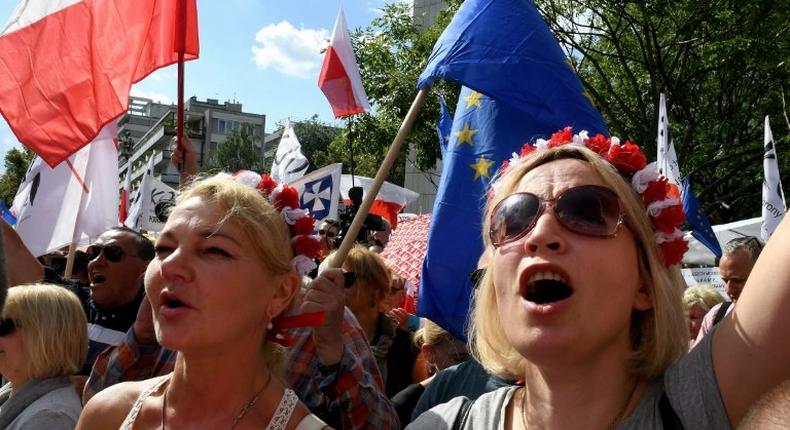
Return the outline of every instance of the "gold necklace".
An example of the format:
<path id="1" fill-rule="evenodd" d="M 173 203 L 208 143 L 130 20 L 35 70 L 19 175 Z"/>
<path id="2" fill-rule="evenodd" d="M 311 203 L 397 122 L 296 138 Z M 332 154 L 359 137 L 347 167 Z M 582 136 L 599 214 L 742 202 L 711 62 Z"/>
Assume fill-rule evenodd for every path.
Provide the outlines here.
<path id="1" fill-rule="evenodd" d="M 266 381 L 263 385 L 250 399 L 241 409 L 238 415 L 234 419 L 229 428 L 229 430 L 233 430 L 245 415 L 255 404 L 262 393 L 269 385 L 272 379 L 272 375 L 270 372 Z M 168 390 L 165 388 L 163 396 L 163 404 L 161 416 L 161 426 L 162 430 L 165 430 L 166 418 L 167 394 Z"/>
<path id="2" fill-rule="evenodd" d="M 626 401 L 610 423 L 606 428 L 611 430 L 615 429 L 616 425 L 622 420 L 622 416 L 627 410 L 637 389 L 638 381 L 635 381 Z M 526 417 L 526 407 L 527 388 L 525 384 L 521 402 L 521 419 L 524 430 L 530 430 Z"/>

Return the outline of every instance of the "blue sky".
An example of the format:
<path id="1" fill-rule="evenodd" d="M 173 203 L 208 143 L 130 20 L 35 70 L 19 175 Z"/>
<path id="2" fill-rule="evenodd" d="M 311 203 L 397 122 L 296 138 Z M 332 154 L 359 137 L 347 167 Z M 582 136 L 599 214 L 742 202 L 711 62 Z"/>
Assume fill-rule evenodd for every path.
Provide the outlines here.
<path id="1" fill-rule="evenodd" d="M 343 8 L 350 31 L 367 26 L 385 4 L 396 0 L 198 0 L 201 52 L 199 60 L 185 63 L 185 99 L 195 94 L 199 99 L 214 98 L 222 101 L 235 99 L 242 104 L 245 111 L 266 114 L 266 132 L 271 132 L 276 122 L 290 117 L 295 120 L 304 119 L 316 114 L 324 121 L 334 122 L 330 106 L 316 85 L 322 59 L 321 50 L 328 43 L 338 9 Z M 131 94 L 151 98 L 168 104 L 176 100 L 176 65 L 156 72 L 133 87 Z M 12 147 L 21 147 L 5 122 L 0 116 L 0 158 Z M 0 25 L 4 26 L 18 2 L 14 0 L 0 0 Z M 0 160 L 0 171 L 4 169 Z"/>

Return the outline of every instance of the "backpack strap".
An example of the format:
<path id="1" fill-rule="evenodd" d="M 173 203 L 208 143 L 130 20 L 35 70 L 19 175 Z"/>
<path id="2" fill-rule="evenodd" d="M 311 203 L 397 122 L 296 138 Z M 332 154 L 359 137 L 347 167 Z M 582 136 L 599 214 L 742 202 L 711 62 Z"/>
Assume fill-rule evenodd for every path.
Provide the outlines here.
<path id="1" fill-rule="evenodd" d="M 667 395 L 665 391 L 661 396 L 659 403 L 659 410 L 663 430 L 683 430 L 683 426 L 678 416 L 672 407 Z"/>
<path id="2" fill-rule="evenodd" d="M 713 325 L 717 325 L 726 315 L 729 308 L 732 304 L 732 302 L 727 301 L 729 302 L 723 302 L 719 308 L 714 319 L 713 324 Z"/>
<path id="3" fill-rule="evenodd" d="M 462 405 L 460 410 L 453 423 L 452 430 L 462 430 L 469 416 L 471 407 L 474 401 L 464 397 Z"/>

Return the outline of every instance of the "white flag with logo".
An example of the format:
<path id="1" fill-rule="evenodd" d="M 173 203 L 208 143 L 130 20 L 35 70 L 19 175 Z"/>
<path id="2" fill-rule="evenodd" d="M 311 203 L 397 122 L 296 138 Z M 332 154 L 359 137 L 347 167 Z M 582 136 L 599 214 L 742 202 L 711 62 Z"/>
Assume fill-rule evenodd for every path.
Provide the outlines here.
<path id="1" fill-rule="evenodd" d="M 87 244 L 118 222 L 118 148 L 116 139 L 116 122 L 114 121 L 104 127 L 94 140 L 54 168 L 50 167 L 37 156 L 31 164 L 17 192 L 11 211 L 17 218 L 16 230 L 32 254 L 39 256 L 72 243 Z"/>
<path id="2" fill-rule="evenodd" d="M 177 191 L 171 187 L 157 179 L 152 175 L 148 175 L 144 177 L 145 184 L 141 187 L 140 200 L 141 204 L 140 209 L 139 222 L 140 228 L 150 232 L 159 232 L 163 229 L 171 211 L 175 205 L 175 199 L 177 195 Z"/>
<path id="3" fill-rule="evenodd" d="M 336 163 L 324 167 L 308 174 L 289 184 L 299 192 L 301 207 L 310 211 L 313 217 L 320 221 L 324 219 L 332 219 L 337 220 L 338 205 L 340 200 L 340 188 L 342 168 L 342 163 Z"/>
<path id="4" fill-rule="evenodd" d="M 680 172 L 676 152 L 669 133 L 668 118 L 665 96 L 662 92 L 660 96 L 657 150 L 657 165 L 660 173 L 667 177 L 669 181 L 680 186 Z"/>
<path id="5" fill-rule="evenodd" d="M 292 126 L 289 121 L 284 130 L 280 142 L 277 149 L 271 171 L 271 177 L 280 184 L 290 184 L 305 175 L 309 165 L 308 161 L 301 151 L 301 145 L 298 140 Z"/>
<path id="6" fill-rule="evenodd" d="M 154 168 L 154 160 L 152 156 L 148 161 L 136 195 L 133 200 L 127 217 L 123 224 L 132 229 L 138 230 L 143 229 L 143 222 L 147 207 L 145 204 L 146 201 L 145 196 L 150 196 L 150 183 L 149 178 L 153 176 Z"/>
<path id="7" fill-rule="evenodd" d="M 762 217 L 761 236 L 764 241 L 767 241 L 783 218 L 786 212 L 786 206 L 779 173 L 777 155 L 768 116 L 766 116 L 764 127 L 764 174 L 765 176 L 762 189 Z"/>

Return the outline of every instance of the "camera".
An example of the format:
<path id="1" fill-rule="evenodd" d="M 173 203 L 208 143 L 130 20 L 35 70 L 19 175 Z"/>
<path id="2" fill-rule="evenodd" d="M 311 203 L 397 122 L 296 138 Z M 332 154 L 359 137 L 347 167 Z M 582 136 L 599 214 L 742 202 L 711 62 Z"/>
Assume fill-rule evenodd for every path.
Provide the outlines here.
<path id="1" fill-rule="evenodd" d="M 347 205 L 340 209 L 338 215 L 340 227 L 338 234 L 335 240 L 335 247 L 339 247 L 347 233 L 353 220 L 357 213 L 362 202 L 364 191 L 362 187 L 352 187 L 348 193 L 351 204 Z M 370 232 L 375 231 L 382 231 L 387 229 L 381 216 L 373 214 L 368 214 L 359 233 L 355 239 L 355 242 L 365 245 L 369 245 L 368 240 Z"/>

